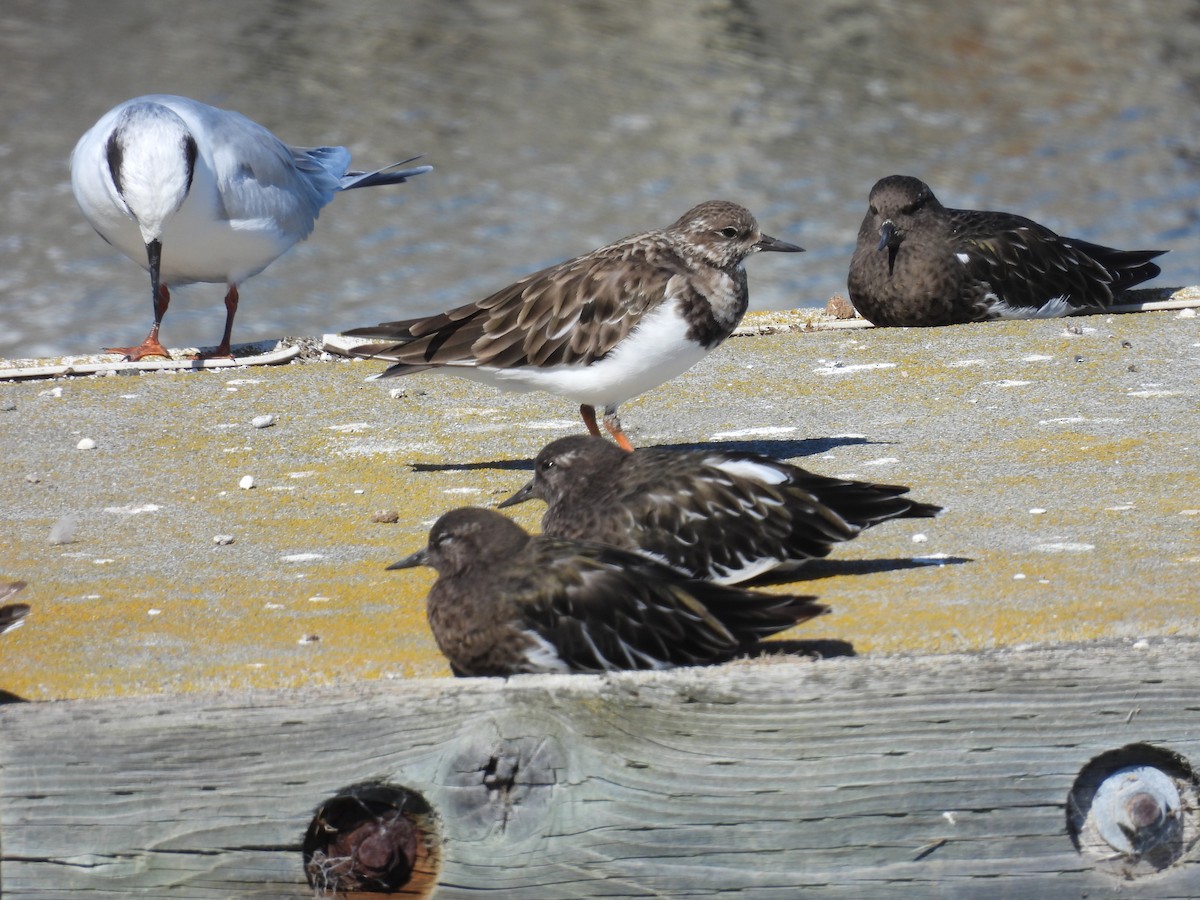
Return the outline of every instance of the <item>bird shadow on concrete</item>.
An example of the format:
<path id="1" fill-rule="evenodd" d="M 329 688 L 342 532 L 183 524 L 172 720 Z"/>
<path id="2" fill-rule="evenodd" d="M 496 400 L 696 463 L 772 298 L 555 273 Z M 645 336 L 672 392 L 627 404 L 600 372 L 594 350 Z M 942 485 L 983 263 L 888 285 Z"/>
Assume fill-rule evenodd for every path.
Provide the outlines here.
<path id="1" fill-rule="evenodd" d="M 806 562 L 797 570 L 784 573 L 766 573 L 748 582 L 744 586 L 765 586 L 817 580 L 842 575 L 862 575 L 910 569 L 929 568 L 947 565 L 958 565 L 975 561 L 968 557 L 940 557 L 928 560 L 908 558 L 839 560 L 835 559 L 814 559 Z"/>
<path id="2" fill-rule="evenodd" d="M 818 455 L 843 446 L 864 445 L 886 443 L 869 440 L 861 437 L 841 436 L 837 437 L 785 440 L 781 439 L 732 441 L 716 441 L 655 445 L 655 449 L 678 451 L 722 451 L 755 453 L 783 460 L 792 458 Z M 527 459 L 437 463 L 414 463 L 410 465 L 414 472 L 464 471 L 488 470 L 533 471 L 533 458 Z"/>

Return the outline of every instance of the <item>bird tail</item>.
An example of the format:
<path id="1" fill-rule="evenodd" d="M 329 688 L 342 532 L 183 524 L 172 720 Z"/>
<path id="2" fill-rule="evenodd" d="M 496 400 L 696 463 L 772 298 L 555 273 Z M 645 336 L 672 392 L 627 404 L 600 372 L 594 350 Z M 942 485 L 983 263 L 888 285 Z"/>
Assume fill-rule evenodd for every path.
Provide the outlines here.
<path id="1" fill-rule="evenodd" d="M 433 167 L 429 165 L 424 165 L 403 169 L 397 169 L 421 157 L 415 156 L 410 158 L 384 167 L 371 172 L 348 172 L 340 178 L 339 190 L 348 190 L 357 188 L 401 183 L 412 177 L 431 171 Z"/>
<path id="2" fill-rule="evenodd" d="M 1071 239 L 1070 243 L 1077 249 L 1085 253 L 1106 269 L 1112 278 L 1110 288 L 1114 294 L 1156 277 L 1161 273 L 1160 267 L 1151 260 L 1168 252 L 1159 250 L 1145 250 L 1125 251 L 1094 244 L 1077 239 Z"/>

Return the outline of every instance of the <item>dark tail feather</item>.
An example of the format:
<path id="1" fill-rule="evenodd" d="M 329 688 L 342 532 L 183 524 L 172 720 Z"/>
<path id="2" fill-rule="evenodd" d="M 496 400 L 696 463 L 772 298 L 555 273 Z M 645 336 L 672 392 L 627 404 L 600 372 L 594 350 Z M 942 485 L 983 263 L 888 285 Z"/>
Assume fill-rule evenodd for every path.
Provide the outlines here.
<path id="1" fill-rule="evenodd" d="M 1149 250 L 1125 251 L 1094 244 L 1076 239 L 1071 239 L 1070 244 L 1084 252 L 1107 270 L 1112 278 L 1111 290 L 1115 293 L 1119 292 L 1156 277 L 1161 273 L 1160 266 L 1149 261 L 1169 251 Z"/>
<path id="2" fill-rule="evenodd" d="M 396 170 L 397 168 L 420 158 L 416 156 L 367 173 L 359 172 L 348 172 L 341 178 L 339 188 L 344 191 L 357 188 L 401 183 L 412 177 L 431 171 L 433 166 L 425 165 Z"/>

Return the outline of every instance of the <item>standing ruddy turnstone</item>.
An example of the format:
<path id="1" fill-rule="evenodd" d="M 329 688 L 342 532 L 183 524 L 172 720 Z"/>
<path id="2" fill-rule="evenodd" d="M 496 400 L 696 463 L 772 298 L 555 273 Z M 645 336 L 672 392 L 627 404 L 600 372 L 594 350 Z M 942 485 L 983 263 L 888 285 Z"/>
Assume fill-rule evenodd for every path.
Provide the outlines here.
<path id="1" fill-rule="evenodd" d="M 500 676 L 539 672 L 558 673 L 665 668 L 722 661 L 762 638 L 829 611 L 812 597 L 759 593 L 690 579 L 646 557 L 597 544 L 527 534 L 520 526 L 493 510 L 463 507 L 444 514 L 431 529 L 427 547 L 388 567 L 394 569 L 428 565 L 439 573 L 427 599 L 428 620 L 436 642 L 458 676 Z"/>
<path id="2" fill-rule="evenodd" d="M 914 177 L 894 175 L 879 180 L 871 190 L 868 211 L 861 225 L 848 276 L 849 298 L 862 316 L 879 326 L 933 326 L 1005 318 L 1054 317 L 1111 305 L 1114 294 L 1159 275 L 1160 268 L 1149 261 L 1166 251 L 1122 251 L 1062 236 L 1031 220 L 1011 213 L 944 208 L 925 183 Z"/>
<path id="3" fill-rule="evenodd" d="M 483 299 L 433 316 L 354 329 L 344 334 L 379 341 L 353 348 L 350 353 L 394 361 L 382 377 L 438 369 L 504 389 L 549 391 L 577 401 L 587 430 L 597 437 L 596 407 L 604 408 L 603 424 L 623 449 L 633 450 L 616 414 L 619 404 L 665 382 L 690 368 L 729 336 L 747 310 L 748 293 L 744 259 L 760 251 L 800 252 L 802 248 L 763 234 L 752 214 L 739 204 L 711 200 L 694 207 L 666 229 L 638 234 L 533 274 Z"/>
<path id="4" fill-rule="evenodd" d="M 690 577 L 727 584 L 743 582 L 770 571 L 789 572 L 809 559 L 827 556 L 833 543 L 850 540 L 867 528 L 889 519 L 935 516 L 942 508 L 904 497 L 909 488 L 824 477 L 764 455 L 717 449 L 686 451 L 650 448 L 623 454 L 609 443 L 584 436 L 570 436 L 549 443 L 536 457 L 533 479 L 499 506 L 504 507 L 538 497 L 549 504 L 541 522 L 544 534 L 608 544 L 651 556 Z"/>
<path id="5" fill-rule="evenodd" d="M 239 301 L 238 283 L 258 273 L 312 231 L 319 212 L 337 192 L 361 187 L 398 183 L 430 170 L 429 165 L 397 170 L 411 159 L 370 173 L 349 172 L 350 154 L 344 147 L 299 148 L 286 145 L 265 128 L 242 115 L 177 95 L 147 95 L 123 102 L 105 114 L 78 142 L 71 157 L 72 189 L 83 214 L 100 236 L 150 272 L 154 320 L 149 334 L 139 346 L 108 349 L 135 361 L 147 356 L 169 356 L 157 337 L 170 301 L 168 286 L 196 282 L 227 283 L 226 318 L 222 341 L 208 357 L 229 357 L 232 325 Z"/>

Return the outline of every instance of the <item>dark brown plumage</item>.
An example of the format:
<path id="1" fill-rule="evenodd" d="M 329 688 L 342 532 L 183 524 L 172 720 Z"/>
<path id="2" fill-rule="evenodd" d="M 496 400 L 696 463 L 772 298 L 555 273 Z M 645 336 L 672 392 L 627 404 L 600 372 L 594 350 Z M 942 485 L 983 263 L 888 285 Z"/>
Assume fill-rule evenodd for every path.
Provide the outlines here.
<path id="1" fill-rule="evenodd" d="M 1059 235 L 1034 221 L 1011 213 L 944 208 L 925 183 L 913 177 L 894 175 L 882 179 L 871 189 L 869 209 L 861 226 L 848 277 L 849 298 L 862 316 L 879 326 L 933 326 L 1005 318 L 1029 318 L 1067 315 L 1089 308 L 1102 309 L 1111 305 L 1115 294 L 1158 275 L 1161 269 L 1150 261 L 1165 251 L 1122 251 Z"/>
<path id="2" fill-rule="evenodd" d="M 595 541 L 646 554 L 691 577 L 730 584 L 745 581 L 767 572 L 786 572 L 813 558 L 826 556 L 834 543 L 852 539 L 864 529 L 892 518 L 933 517 L 941 508 L 906 498 L 907 487 L 829 478 L 760 454 L 711 449 L 688 451 L 648 448 L 625 454 L 605 442 L 576 435 L 550 442 L 535 459 L 533 479 L 499 506 L 540 498 L 549 504 L 541 522 L 544 534 Z"/>
<path id="3" fill-rule="evenodd" d="M 425 565 L 435 568 L 439 576 L 427 598 L 428 618 L 434 637 L 456 674 L 504 676 L 532 672 L 592 672 L 627 669 L 656 669 L 721 661 L 757 640 L 829 611 L 812 597 L 757 593 L 684 578 L 673 570 L 639 555 L 602 545 L 542 536 L 532 536 L 495 510 L 464 508 L 445 513 L 432 527 L 427 547 L 388 567 L 394 569 Z"/>
<path id="4" fill-rule="evenodd" d="M 545 390 L 577 401 L 589 432 L 598 436 L 594 409 L 603 407 L 605 427 L 625 449 L 633 449 L 616 416 L 619 404 L 682 373 L 728 337 L 745 313 L 749 299 L 743 259 L 759 251 L 800 252 L 800 248 L 763 234 L 750 211 L 732 202 L 710 201 L 694 207 L 666 229 L 638 234 L 533 274 L 481 300 L 436 315 L 353 329 L 344 334 L 378 341 L 352 349 L 351 353 L 395 361 L 382 375 L 395 376 L 437 368 L 498 387 L 521 390 Z"/>

